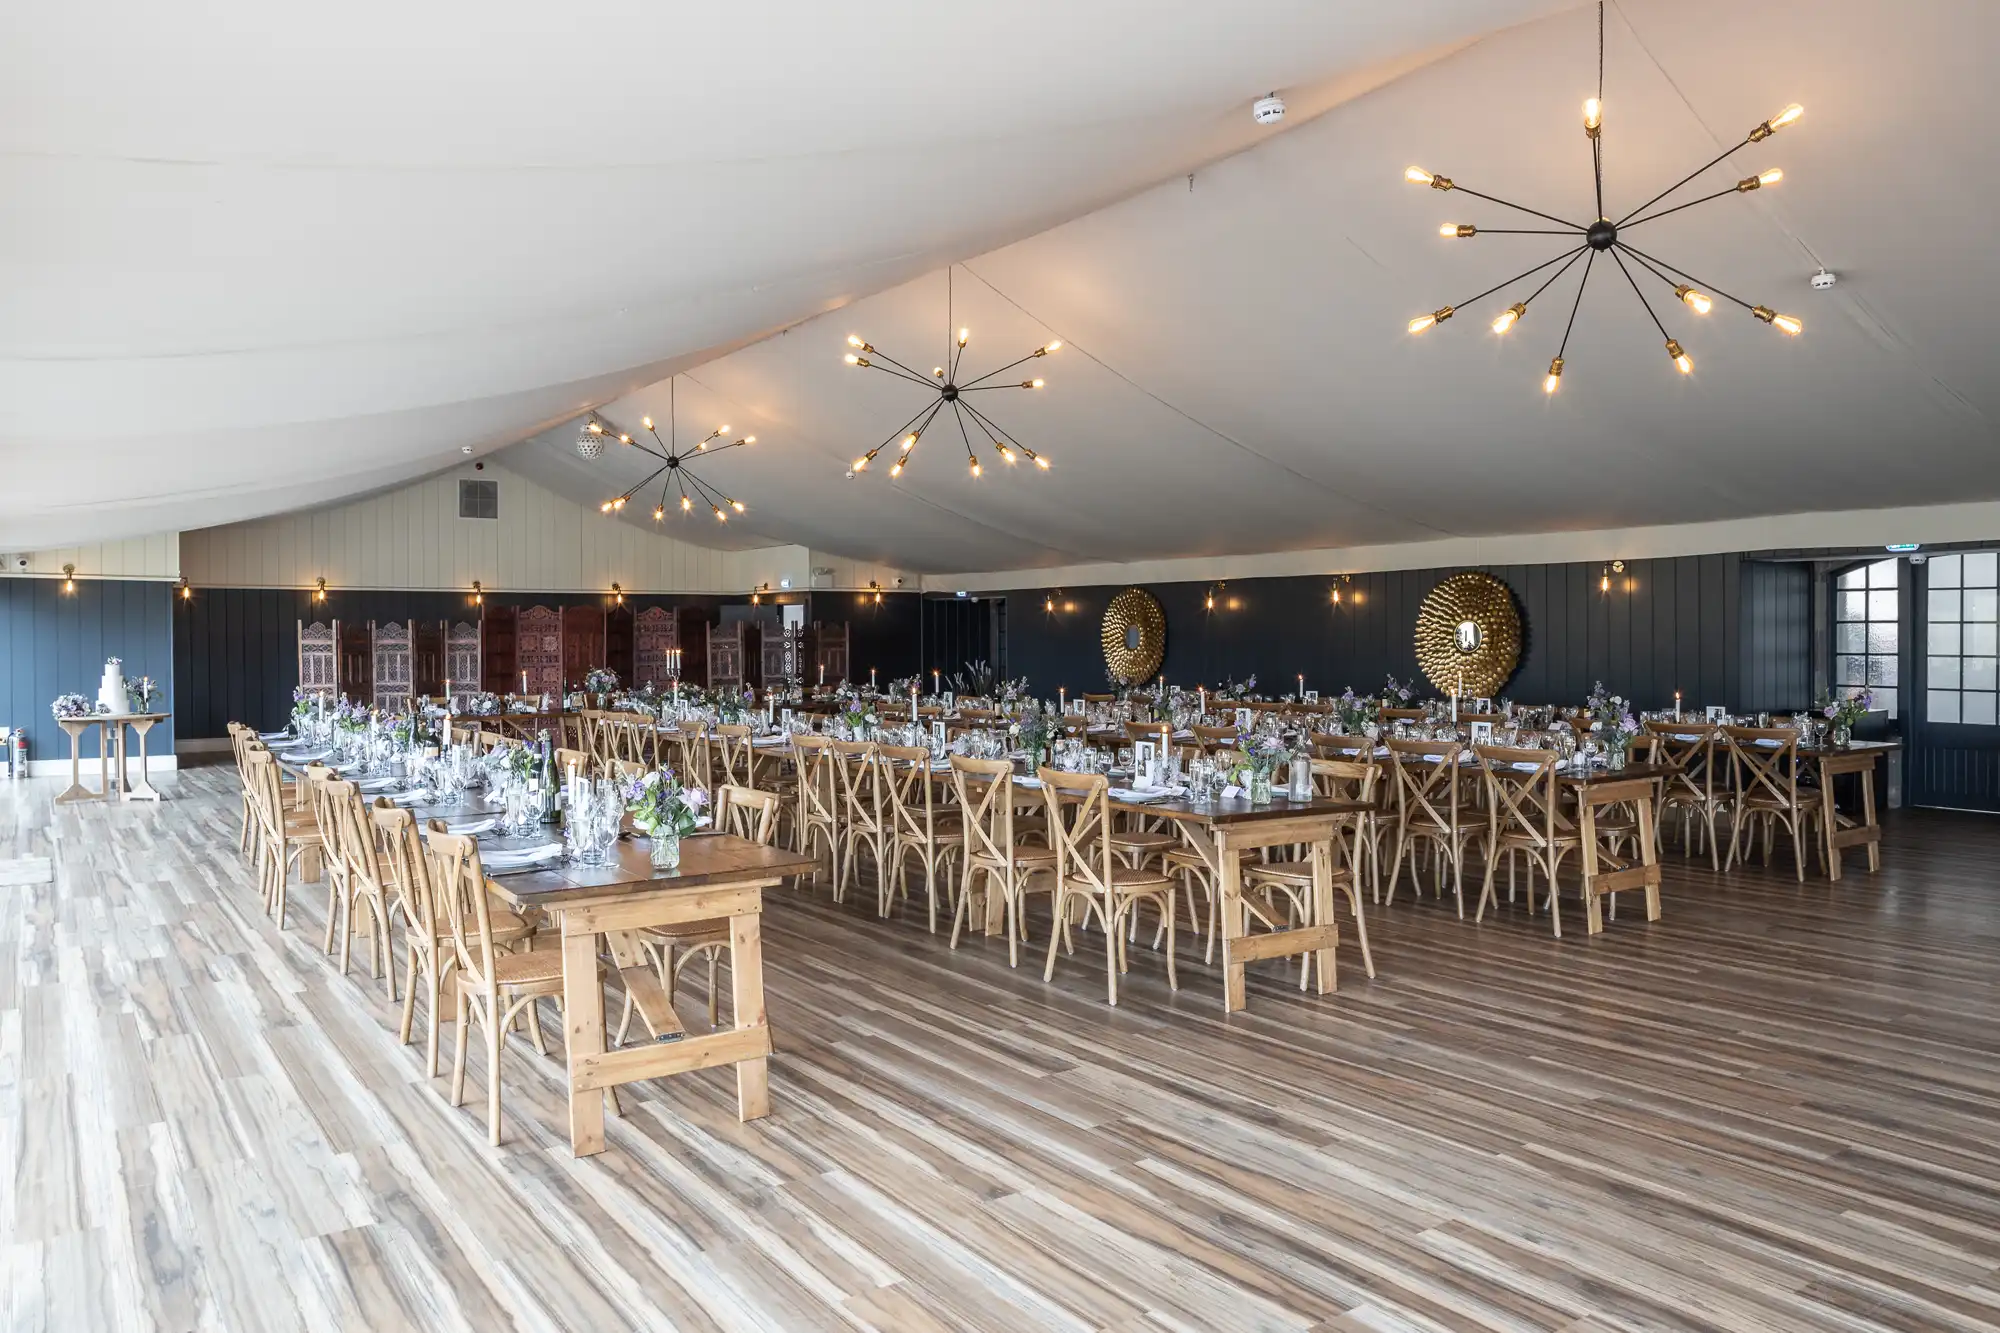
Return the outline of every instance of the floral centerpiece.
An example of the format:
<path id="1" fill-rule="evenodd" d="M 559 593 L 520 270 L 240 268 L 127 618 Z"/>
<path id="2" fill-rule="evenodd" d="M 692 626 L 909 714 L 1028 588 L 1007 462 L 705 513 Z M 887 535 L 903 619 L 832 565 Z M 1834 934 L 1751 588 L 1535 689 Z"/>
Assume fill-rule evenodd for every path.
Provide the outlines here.
<path id="1" fill-rule="evenodd" d="M 67 693 L 57 697 L 51 704 L 52 716 L 57 720 L 92 716 L 99 710 L 96 704 L 81 694 Z"/>
<path id="2" fill-rule="evenodd" d="M 464 696 L 466 712 L 476 715 L 497 715 L 500 711 L 500 702 L 497 696 L 490 692 L 478 691 Z"/>
<path id="3" fill-rule="evenodd" d="M 1240 683 L 1232 677 L 1212 692 L 1212 697 L 1221 701 L 1248 701 L 1253 699 L 1257 684 L 1257 676 L 1253 673 Z"/>
<path id="4" fill-rule="evenodd" d="M 294 722 L 294 730 L 313 714 L 319 697 L 319 691 L 302 685 L 294 687 L 291 715 Z"/>
<path id="5" fill-rule="evenodd" d="M 1385 684 L 1381 702 L 1381 706 L 1394 707 L 1407 707 L 1415 695 L 1413 685 L 1400 682 L 1392 675 L 1385 675 Z"/>
<path id="6" fill-rule="evenodd" d="M 607 695 L 617 690 L 620 682 L 617 673 L 603 666 L 589 668 L 584 677 L 584 688 L 587 693 L 598 695 Z"/>
<path id="7" fill-rule="evenodd" d="M 1380 702 L 1373 697 L 1357 696 L 1351 687 L 1347 687 L 1334 702 L 1335 712 L 1345 733 L 1359 735 L 1365 727 L 1379 722 Z"/>
<path id="8" fill-rule="evenodd" d="M 1017 746 L 1028 755 L 1031 767 L 1041 767 L 1049 754 L 1053 738 L 1053 729 L 1049 719 L 1037 708 L 1009 726 L 1009 734 Z"/>
<path id="9" fill-rule="evenodd" d="M 1269 804 L 1272 798 L 1272 776 L 1278 763 L 1289 757 L 1289 751 L 1281 737 L 1254 734 L 1238 738 L 1235 762 L 1232 767 L 1232 781 L 1247 788 L 1251 802 L 1257 805 Z"/>
<path id="10" fill-rule="evenodd" d="M 1830 722 L 1833 734 L 1832 739 L 1835 747 L 1851 744 L 1853 727 L 1875 706 L 1875 700 L 1871 689 L 1864 688 L 1852 694 L 1838 699 L 1822 697 L 1818 706 L 1824 717 Z"/>
<path id="11" fill-rule="evenodd" d="M 1609 692 L 1599 680 L 1587 698 L 1586 706 L 1592 718 L 1591 731 L 1605 745 L 1610 767 L 1622 770 L 1631 744 L 1641 730 L 1627 699 Z"/>
<path id="12" fill-rule="evenodd" d="M 350 734 L 357 734 L 366 730 L 368 726 L 370 711 L 366 705 L 348 699 L 343 695 L 336 705 L 334 712 L 334 724 L 337 730 Z"/>
<path id="13" fill-rule="evenodd" d="M 141 676 L 128 684 L 128 695 L 134 707 L 134 711 L 140 713 L 151 713 L 155 711 L 155 704 L 165 702 L 165 691 L 149 676 Z"/>
<path id="14" fill-rule="evenodd" d="M 651 859 L 655 868 L 670 869 L 679 865 L 681 838 L 695 831 L 702 823 L 702 812 L 709 805 L 706 791 L 683 787 L 672 770 L 663 768 L 632 779 L 626 789 L 626 808 L 636 828 L 652 840 Z"/>

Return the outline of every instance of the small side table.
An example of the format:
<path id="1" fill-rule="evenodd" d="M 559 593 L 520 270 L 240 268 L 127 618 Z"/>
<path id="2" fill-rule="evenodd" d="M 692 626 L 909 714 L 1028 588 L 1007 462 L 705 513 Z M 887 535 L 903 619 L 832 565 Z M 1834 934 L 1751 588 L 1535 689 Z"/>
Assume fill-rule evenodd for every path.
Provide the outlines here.
<path id="1" fill-rule="evenodd" d="M 86 801 L 161 801 L 161 795 L 147 780 L 147 733 L 158 723 L 170 718 L 170 713 L 94 714 L 80 717 L 56 719 L 60 728 L 71 738 L 72 780 L 68 788 L 55 798 L 56 803 L 74 803 Z M 81 783 L 81 736 L 93 727 L 98 733 L 99 788 L 94 790 Z M 136 782 L 129 781 L 126 730 L 128 726 L 138 737 L 139 774 Z"/>

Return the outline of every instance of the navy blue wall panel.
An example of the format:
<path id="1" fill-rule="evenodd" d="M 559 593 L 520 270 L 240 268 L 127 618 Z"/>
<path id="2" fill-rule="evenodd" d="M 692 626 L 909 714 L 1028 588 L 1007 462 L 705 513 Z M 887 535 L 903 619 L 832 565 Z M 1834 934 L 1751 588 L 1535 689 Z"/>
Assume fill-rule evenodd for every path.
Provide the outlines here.
<path id="1" fill-rule="evenodd" d="M 173 588 L 158 582 L 78 580 L 72 593 L 63 593 L 60 579 L 0 578 L 0 727 L 27 727 L 34 760 L 67 757 L 69 742 L 53 721 L 49 706 L 58 694 L 74 692 L 95 700 L 106 658 L 120 657 L 127 680 L 148 674 L 166 687 L 169 710 L 179 713 L 179 691 L 174 679 Z M 148 737 L 153 753 L 170 753 L 177 718 Z"/>

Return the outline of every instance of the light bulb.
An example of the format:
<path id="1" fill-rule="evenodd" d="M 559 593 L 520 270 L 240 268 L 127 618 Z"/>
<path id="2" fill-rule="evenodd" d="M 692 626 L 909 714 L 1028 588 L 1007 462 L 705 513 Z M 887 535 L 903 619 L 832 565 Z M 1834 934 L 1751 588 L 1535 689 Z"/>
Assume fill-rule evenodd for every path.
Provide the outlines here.
<path id="1" fill-rule="evenodd" d="M 847 338 L 848 345 L 859 348 L 864 345 L 863 341 L 859 336 L 850 334 Z"/>
<path id="2" fill-rule="evenodd" d="M 1777 315 L 1772 322 L 1774 326 L 1789 335 L 1795 336 L 1802 332 L 1802 323 L 1798 318 L 1787 315 Z"/>
<path id="3" fill-rule="evenodd" d="M 1445 223 L 1440 226 L 1439 235 L 1446 238 L 1468 238 L 1477 234 L 1477 227 L 1472 224 L 1465 224 Z"/>
<path id="4" fill-rule="evenodd" d="M 745 506 L 740 502 L 732 500 L 730 503 L 735 512 L 740 514 L 745 512 Z"/>
<path id="5" fill-rule="evenodd" d="M 975 478 L 981 477 L 982 472 L 980 464 L 974 459 L 969 461 L 971 475 Z"/>
<path id="6" fill-rule="evenodd" d="M 1007 463 L 1012 464 L 1016 461 L 1014 452 L 1009 448 L 1002 446 L 999 450 L 1003 458 Z"/>
<path id="7" fill-rule="evenodd" d="M 1600 592 L 1609 592 L 1610 582 L 1608 573 L 1601 574 L 1600 583 Z"/>
<path id="8" fill-rule="evenodd" d="M 1525 303 L 1517 303 L 1510 306 L 1492 321 L 1491 327 L 1496 334 L 1506 334 L 1525 313 Z"/>
<path id="9" fill-rule="evenodd" d="M 683 512 L 691 512 L 691 497 L 684 495 L 681 499 L 681 508 Z"/>
<path id="10" fill-rule="evenodd" d="M 705 452 L 708 441 L 703 439 L 702 441 L 698 441 L 695 447 L 697 452 Z"/>
<path id="11" fill-rule="evenodd" d="M 844 361 L 849 364 L 856 365 L 860 365 L 860 358 L 852 352 L 844 355 Z"/>
<path id="12" fill-rule="evenodd" d="M 1553 395 L 1558 389 L 1564 366 L 1564 359 L 1559 356 L 1551 360 L 1548 374 L 1543 385 L 1545 394 Z"/>
<path id="13" fill-rule="evenodd" d="M 945 377 L 943 367 L 939 366 L 933 368 L 933 376 L 941 380 Z"/>
<path id="14" fill-rule="evenodd" d="M 1051 465 L 1045 456 L 1033 456 L 1033 460 L 1040 469 L 1047 470 Z"/>
<path id="15" fill-rule="evenodd" d="M 665 511 L 663 507 L 657 506 L 652 514 L 656 521 L 663 520 Z"/>
<path id="16" fill-rule="evenodd" d="M 903 470 L 904 465 L 900 460 L 891 467 L 890 474 L 892 478 L 899 477 Z"/>
<path id="17" fill-rule="evenodd" d="M 1045 354 L 1057 352 L 1063 345 L 1062 341 L 1058 339 L 1051 342 L 1043 348 Z"/>
<path id="18" fill-rule="evenodd" d="M 727 517 L 721 508 L 712 506 L 713 512 L 717 521 L 726 523 Z"/>
<path id="19" fill-rule="evenodd" d="M 626 499 L 622 496 L 613 501 L 613 509 L 622 510 L 626 503 Z"/>
<path id="20" fill-rule="evenodd" d="M 1583 122 L 1587 135 L 1594 138 L 1599 134 L 1602 122 L 1602 107 L 1600 99 L 1593 97 L 1583 102 Z"/>
<path id="21" fill-rule="evenodd" d="M 713 437 L 719 437 L 727 434 L 730 428 L 726 423 L 717 427 Z"/>
<path id="22" fill-rule="evenodd" d="M 1788 106 L 1775 116 L 1757 126 L 1747 137 L 1749 142 L 1759 142 L 1796 121 L 1803 113 L 1803 108 L 1795 103 Z"/>
<path id="23" fill-rule="evenodd" d="M 913 433 L 906 436 L 901 443 L 902 450 L 906 452 L 914 447 L 918 440 L 918 436 Z"/>
<path id="24" fill-rule="evenodd" d="M 1686 284 L 1675 286 L 1675 294 L 1691 309 L 1697 314 L 1704 315 L 1711 311 L 1713 303 L 1710 297 Z"/>
<path id="25" fill-rule="evenodd" d="M 612 506 L 611 502 L 607 501 L 600 505 L 601 512 L 607 514 L 611 512 Z"/>
<path id="26" fill-rule="evenodd" d="M 756 443 L 757 437 L 753 435 L 748 435 L 742 439 L 741 443 L 745 445 L 750 445 Z"/>
<path id="27" fill-rule="evenodd" d="M 1419 335 L 1434 325 L 1450 318 L 1454 312 L 1454 307 L 1446 306 L 1428 315 L 1419 317 L 1410 321 L 1408 327 L 1409 332 L 1414 335 Z"/>
<path id="28" fill-rule="evenodd" d="M 1411 183 L 1430 184 L 1435 180 L 1434 176 L 1420 167 L 1413 165 L 1405 169 L 1405 180 Z"/>
<path id="29" fill-rule="evenodd" d="M 868 464 L 869 460 L 867 456 L 863 456 L 854 460 L 852 467 L 855 472 L 864 471 Z"/>
<path id="30" fill-rule="evenodd" d="M 1030 383 L 1030 387 L 1037 389 L 1043 388 L 1046 382 L 1041 378 L 1035 378 Z"/>
<path id="31" fill-rule="evenodd" d="M 1689 374 L 1692 370 L 1692 362 L 1676 339 L 1668 338 L 1665 343 L 1665 347 L 1677 368 L 1682 374 Z"/>
<path id="32" fill-rule="evenodd" d="M 648 416 L 642 418 L 642 428 L 649 430 L 653 429 L 653 420 Z"/>
<path id="33" fill-rule="evenodd" d="M 594 420 L 588 423 L 587 429 L 591 432 L 597 434 L 603 434 L 603 429 L 602 424 Z"/>
<path id="34" fill-rule="evenodd" d="M 632 441 L 630 435 L 622 433 L 618 437 L 621 443 L 629 445 Z"/>
<path id="35" fill-rule="evenodd" d="M 958 333 L 957 341 L 959 346 L 964 347 L 969 339 L 969 330 L 965 328 L 961 328 Z"/>
<path id="36" fill-rule="evenodd" d="M 1766 186 L 1774 185 L 1783 179 L 1784 174 L 1781 168 L 1773 167 L 1760 172 L 1757 177 L 1761 185 Z"/>

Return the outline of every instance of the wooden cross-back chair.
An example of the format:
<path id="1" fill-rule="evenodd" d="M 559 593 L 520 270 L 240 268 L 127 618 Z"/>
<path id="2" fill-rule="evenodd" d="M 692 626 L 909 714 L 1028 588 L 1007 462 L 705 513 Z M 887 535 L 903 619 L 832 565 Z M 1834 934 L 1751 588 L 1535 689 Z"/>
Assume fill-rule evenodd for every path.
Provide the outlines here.
<path id="1" fill-rule="evenodd" d="M 1115 860 L 1107 777 L 1101 774 L 1074 774 L 1046 768 L 1037 771 L 1048 810 L 1048 824 L 1057 862 L 1051 941 L 1043 979 L 1051 980 L 1059 946 L 1075 952 L 1070 930 L 1072 909 L 1079 909 L 1078 924 L 1087 925 L 1094 916 L 1106 934 L 1107 1000 L 1116 1005 L 1118 976 L 1128 969 L 1126 924 L 1135 924 L 1140 904 L 1152 903 L 1164 927 L 1167 973 L 1171 989 L 1178 989 L 1175 960 L 1177 908 L 1173 882 L 1163 870 L 1135 868 Z"/>
<path id="2" fill-rule="evenodd" d="M 639 936 L 642 947 L 655 966 L 669 1005 L 675 998 L 679 974 L 699 958 L 707 962 L 707 1011 L 710 1028 L 719 1027 L 719 962 L 731 946 L 730 919 L 715 918 L 643 929 Z M 715 830 L 768 847 L 775 841 L 781 802 L 775 793 L 727 783 L 716 789 L 713 813 Z M 616 1040 L 622 1042 L 635 1006 L 627 991 Z"/>
<path id="3" fill-rule="evenodd" d="M 1282 916 L 1293 926 L 1331 924 L 1314 920 L 1313 907 L 1314 882 L 1309 850 L 1303 848 L 1291 859 L 1245 864 L 1241 874 L 1245 889 L 1264 897 L 1264 913 L 1273 929 L 1283 929 Z M 1375 975 L 1360 891 L 1365 869 L 1371 864 L 1375 813 L 1373 809 L 1336 816 L 1331 841 L 1337 860 L 1329 869 L 1332 887 L 1344 893 L 1350 905 L 1367 974 L 1372 979 Z M 1315 796 L 1372 803 L 1383 771 L 1373 763 L 1311 759 Z M 1310 976 L 1310 958 L 1302 960 L 1299 985 L 1304 990 Z"/>
<path id="4" fill-rule="evenodd" d="M 306 854 L 323 849 L 322 834 L 310 813 L 291 810 L 286 804 L 277 759 L 260 743 L 253 742 L 246 754 L 247 785 L 257 828 L 256 846 L 261 890 L 266 912 L 274 916 L 280 929 L 284 927 L 287 902 L 287 885 L 292 873 L 302 869 Z"/>
<path id="5" fill-rule="evenodd" d="M 707 723 L 695 720 L 686 720 L 681 723 L 677 739 L 680 762 L 680 775 L 684 785 L 705 788 L 712 787 L 714 743 Z"/>
<path id="6" fill-rule="evenodd" d="M 1401 721 L 1423 721 L 1426 715 L 1423 708 L 1402 708 L 1382 707 L 1379 711 L 1380 720 L 1385 724 Z"/>
<path id="7" fill-rule="evenodd" d="M 926 747 L 878 746 L 892 837 L 891 861 L 895 867 L 900 892 L 907 898 L 907 878 L 910 858 L 914 855 L 923 873 L 930 933 L 937 933 L 937 884 L 963 849 L 963 836 L 958 813 L 938 807 L 930 752 Z"/>
<path id="8" fill-rule="evenodd" d="M 1692 855 L 1698 845 L 1697 830 L 1704 836 L 1713 871 L 1721 870 L 1721 852 L 1716 823 L 1729 805 L 1729 780 L 1726 750 L 1718 750 L 1719 727 L 1705 721 L 1654 719 L 1642 725 L 1658 741 L 1654 760 L 1669 769 L 1662 781 L 1657 826 L 1664 826 L 1667 816 L 1676 811 L 1680 814 L 1684 856 Z"/>
<path id="9" fill-rule="evenodd" d="M 887 917 L 896 888 L 891 853 L 893 829 L 884 792 L 885 780 L 876 743 L 863 741 L 842 741 L 837 739 L 830 741 L 839 787 L 840 880 L 843 887 L 850 877 L 858 881 L 861 851 L 866 850 L 874 862 L 878 881 L 878 914 Z"/>
<path id="10" fill-rule="evenodd" d="M 794 848 L 802 855 L 813 856 L 815 842 L 824 849 L 833 876 L 835 902 L 843 900 L 840 854 L 840 778 L 836 775 L 837 757 L 833 754 L 831 738 L 816 734 L 800 733 L 791 738 L 797 763 L 796 812 L 793 823 Z"/>
<path id="11" fill-rule="evenodd" d="M 1019 839 L 1015 813 L 1016 794 L 1011 762 L 1005 759 L 981 760 L 955 755 L 950 757 L 954 791 L 958 802 L 962 842 L 950 946 L 956 949 L 962 928 L 970 925 L 975 899 L 986 905 L 981 920 L 990 921 L 997 912 L 1004 918 L 1011 966 L 1018 966 L 1020 942 L 1025 938 L 1025 897 L 1037 887 L 1033 878 L 1042 872 L 1053 876 L 1057 855 L 1052 847 L 1024 845 Z M 1053 879 L 1040 885 L 1041 891 L 1054 891 Z"/>
<path id="12" fill-rule="evenodd" d="M 1791 836 L 1798 879 L 1803 882 L 1805 865 L 1803 854 L 1807 825 L 1818 814 L 1818 797 L 1800 799 L 1797 757 L 1799 733 L 1791 728 L 1725 727 L 1731 770 L 1731 800 L 1735 814 L 1729 851 L 1723 867 L 1726 872 L 1740 859 L 1748 862 L 1749 841 L 1754 841 L 1761 827 L 1763 864 L 1769 866 L 1776 828 L 1782 826 Z"/>
<path id="13" fill-rule="evenodd" d="M 1204 753 L 1213 753 L 1216 749 L 1233 747 L 1238 739 L 1238 729 L 1233 726 L 1218 726 L 1196 725 L 1191 728 L 1198 744 Z"/>
<path id="14" fill-rule="evenodd" d="M 455 1020 L 457 1027 L 450 1097 L 452 1106 L 462 1106 L 470 1029 L 479 1026 L 486 1044 L 489 1143 L 501 1143 L 501 1058 L 506 1034 L 517 1017 L 525 1018 L 538 1053 L 547 1054 L 535 1002 L 546 997 L 560 1006 L 563 987 L 562 954 L 558 950 L 501 952 L 494 928 L 494 916 L 475 837 L 447 834 L 442 821 L 432 821 L 428 838 L 434 901 L 441 901 L 448 922 L 455 969 Z"/>
<path id="15" fill-rule="evenodd" d="M 558 781 L 566 782 L 570 776 L 593 776 L 593 767 L 590 755 L 584 751 L 565 747 L 555 749 L 554 758 Z"/>
<path id="16" fill-rule="evenodd" d="M 1535 877 L 1538 870 L 1548 881 L 1548 900 L 1554 933 L 1560 937 L 1559 871 L 1563 860 L 1582 845 L 1576 824 L 1564 813 L 1558 766 L 1561 758 L 1555 751 L 1481 745 L 1474 747 L 1488 797 L 1488 825 L 1479 834 L 1487 863 L 1475 921 L 1481 920 L 1487 907 L 1495 904 L 1494 889 L 1497 867 L 1503 855 L 1507 861 L 1509 900 L 1514 901 L 1516 856 L 1527 862 L 1527 885 L 1530 914 L 1535 912 Z"/>
<path id="17" fill-rule="evenodd" d="M 1419 741 L 1390 738 L 1385 742 L 1390 752 L 1386 765 L 1394 798 L 1395 844 L 1386 898 L 1392 904 L 1405 854 L 1411 854 L 1413 892 L 1421 893 L 1414 851 L 1427 844 L 1435 857 L 1435 891 L 1441 895 L 1446 868 L 1450 868 L 1459 917 L 1464 917 L 1462 883 L 1465 846 L 1473 831 L 1466 818 L 1477 813 L 1466 808 L 1461 791 L 1459 756 L 1464 747 L 1456 742 Z"/>
<path id="18" fill-rule="evenodd" d="M 355 908 L 358 901 L 367 919 L 370 976 L 385 980 L 391 1002 L 397 998 L 389 928 L 391 917 L 391 872 L 380 857 L 374 827 L 366 812 L 366 802 L 353 782 L 329 779 L 322 783 L 322 830 L 330 830 L 331 855 L 328 862 L 329 899 L 324 950 L 331 953 L 338 933 L 340 970 L 343 976 L 348 972 L 352 941 L 356 931 Z M 337 881 L 332 871 L 336 860 L 342 869 Z"/>
<path id="19" fill-rule="evenodd" d="M 747 788 L 755 788 L 754 758 L 751 743 L 751 728 L 742 724 L 719 724 L 710 729 L 715 749 L 714 755 L 718 768 L 717 779 L 720 785 L 735 785 Z"/>

